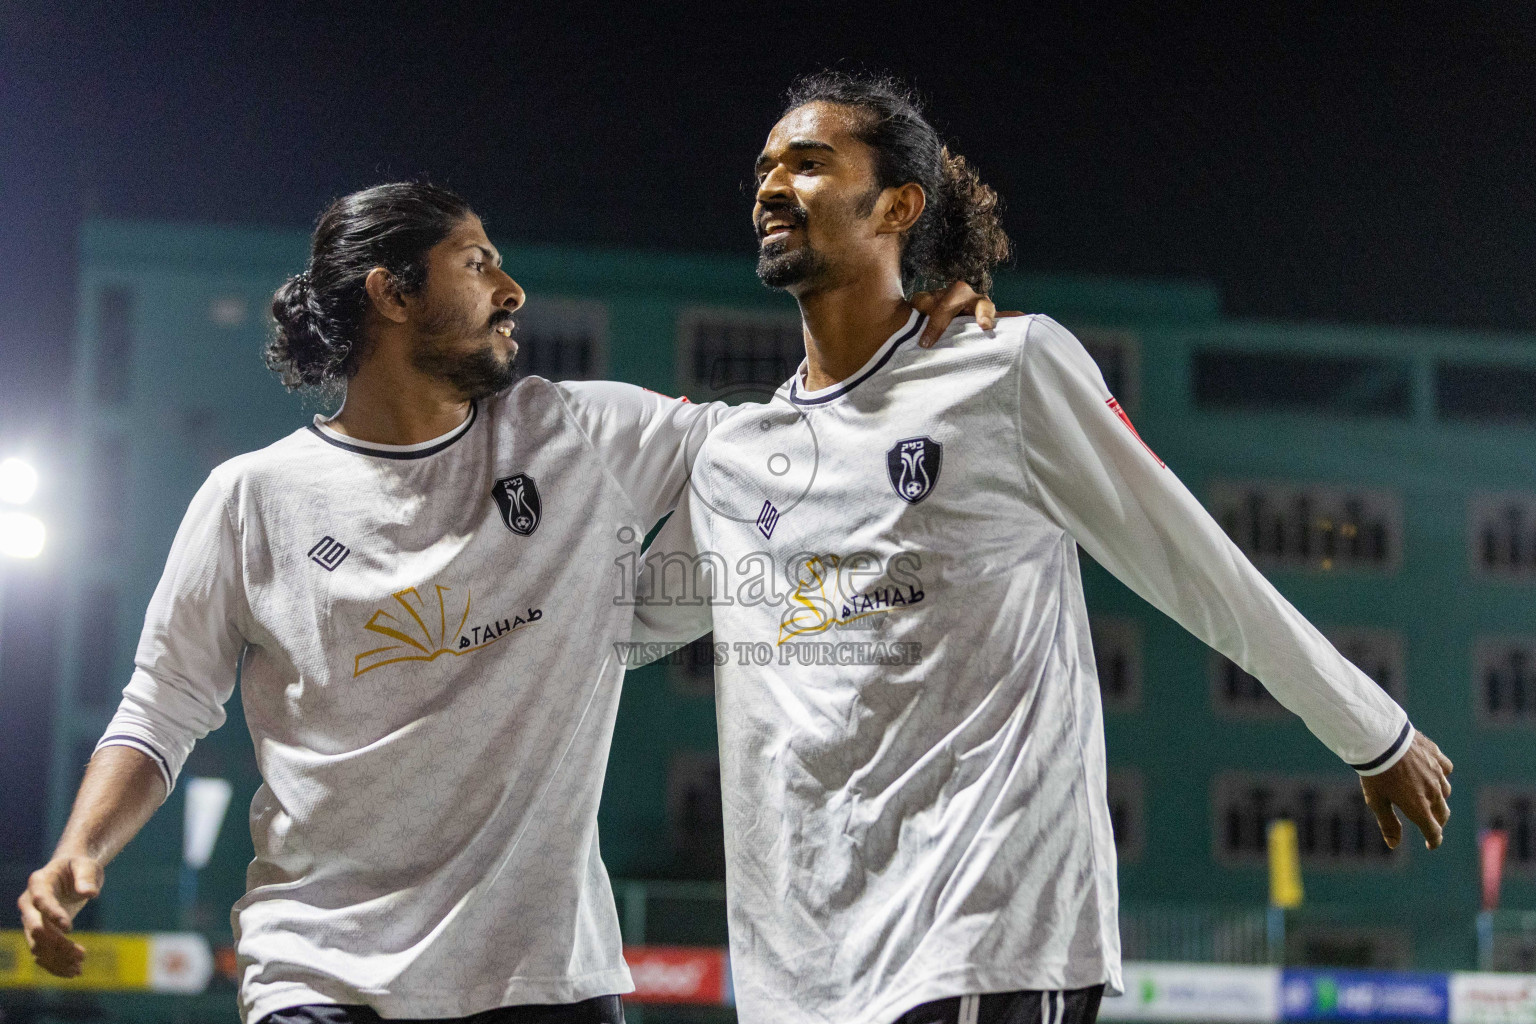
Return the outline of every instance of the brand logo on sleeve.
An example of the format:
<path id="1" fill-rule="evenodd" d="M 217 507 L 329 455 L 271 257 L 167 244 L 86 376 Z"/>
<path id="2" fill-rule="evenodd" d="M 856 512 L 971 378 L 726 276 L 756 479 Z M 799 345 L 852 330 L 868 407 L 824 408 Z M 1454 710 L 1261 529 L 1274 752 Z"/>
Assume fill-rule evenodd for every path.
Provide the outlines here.
<path id="1" fill-rule="evenodd" d="M 333 571 L 342 564 L 350 553 L 350 548 L 337 541 L 332 537 L 327 535 L 314 545 L 308 552 L 309 558 L 327 571 Z"/>
<path id="2" fill-rule="evenodd" d="M 917 504 L 929 495 L 938 482 L 942 460 L 942 444 L 926 436 L 898 441 L 886 454 L 889 477 L 898 497 L 910 504 Z"/>
<path id="3" fill-rule="evenodd" d="M 496 480 L 492 490 L 492 495 L 498 506 L 505 525 L 513 532 L 522 536 L 530 536 L 538 527 L 542 514 L 542 503 L 536 484 L 531 476 L 521 473 L 513 476 Z"/>

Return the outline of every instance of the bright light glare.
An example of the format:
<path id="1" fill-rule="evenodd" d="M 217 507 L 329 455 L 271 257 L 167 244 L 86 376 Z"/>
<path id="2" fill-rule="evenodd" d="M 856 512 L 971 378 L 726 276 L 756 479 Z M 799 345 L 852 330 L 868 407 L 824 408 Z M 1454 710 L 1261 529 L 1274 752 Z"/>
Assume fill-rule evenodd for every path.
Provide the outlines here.
<path id="1" fill-rule="evenodd" d="M 0 555 L 23 559 L 37 558 L 44 548 L 46 532 L 43 522 L 33 515 L 18 512 L 2 512 L 0 516 Z"/>
<path id="2" fill-rule="evenodd" d="M 32 498 L 38 486 L 38 474 L 30 464 L 20 458 L 12 457 L 0 461 L 0 502 L 15 504 L 24 504 Z"/>

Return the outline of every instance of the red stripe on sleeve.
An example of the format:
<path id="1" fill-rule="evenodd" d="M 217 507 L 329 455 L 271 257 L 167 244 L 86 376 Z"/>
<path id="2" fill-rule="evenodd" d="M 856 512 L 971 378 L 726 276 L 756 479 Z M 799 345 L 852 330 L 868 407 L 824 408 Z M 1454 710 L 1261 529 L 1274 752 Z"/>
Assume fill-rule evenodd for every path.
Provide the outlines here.
<path id="1" fill-rule="evenodd" d="M 1117 399 L 1110 397 L 1107 402 L 1109 407 L 1149 453 L 1158 463 L 1161 468 L 1166 468 L 1166 465 L 1146 443 L 1141 437 Z"/>

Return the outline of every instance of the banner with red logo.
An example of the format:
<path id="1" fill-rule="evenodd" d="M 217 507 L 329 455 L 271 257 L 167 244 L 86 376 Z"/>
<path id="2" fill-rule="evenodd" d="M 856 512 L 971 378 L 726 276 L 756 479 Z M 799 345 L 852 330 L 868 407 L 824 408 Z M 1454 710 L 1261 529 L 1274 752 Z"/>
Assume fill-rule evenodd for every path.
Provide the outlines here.
<path id="1" fill-rule="evenodd" d="M 721 948 L 662 946 L 626 946 L 624 954 L 636 987 L 634 992 L 624 997 L 627 1002 L 712 1005 L 732 1004 L 726 951 Z"/>

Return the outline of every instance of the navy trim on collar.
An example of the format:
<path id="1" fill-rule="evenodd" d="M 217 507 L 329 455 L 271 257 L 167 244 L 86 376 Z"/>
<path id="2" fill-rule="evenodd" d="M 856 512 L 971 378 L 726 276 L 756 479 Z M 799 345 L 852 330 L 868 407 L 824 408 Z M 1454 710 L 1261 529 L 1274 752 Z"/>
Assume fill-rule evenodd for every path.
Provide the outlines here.
<path id="1" fill-rule="evenodd" d="M 363 455 L 396 460 L 411 460 L 427 457 L 443 451 L 467 435 L 472 427 L 478 414 L 478 402 L 472 402 L 470 414 L 466 421 L 453 435 L 442 442 L 423 449 L 408 451 L 393 451 L 347 443 L 330 436 L 312 423 L 306 428 L 327 443 L 351 452 Z"/>
<path id="2" fill-rule="evenodd" d="M 823 404 L 845 395 L 879 370 L 890 360 L 900 346 L 917 334 L 927 322 L 928 316 L 922 315 L 908 331 L 896 339 L 876 363 L 856 378 L 844 383 L 829 393 L 812 398 L 803 398 L 798 396 L 798 370 L 791 382 L 789 396 L 791 401 L 799 405 L 812 405 Z"/>

